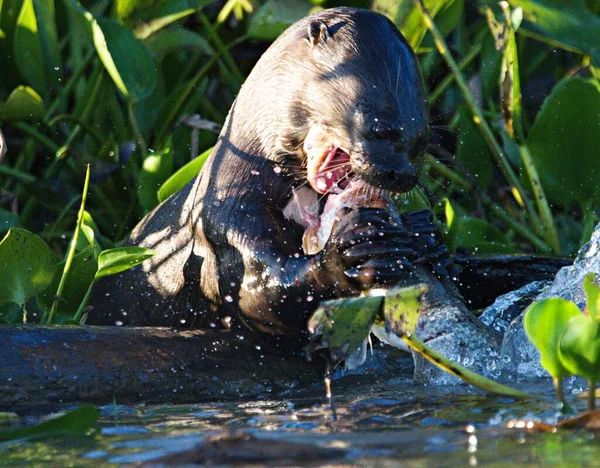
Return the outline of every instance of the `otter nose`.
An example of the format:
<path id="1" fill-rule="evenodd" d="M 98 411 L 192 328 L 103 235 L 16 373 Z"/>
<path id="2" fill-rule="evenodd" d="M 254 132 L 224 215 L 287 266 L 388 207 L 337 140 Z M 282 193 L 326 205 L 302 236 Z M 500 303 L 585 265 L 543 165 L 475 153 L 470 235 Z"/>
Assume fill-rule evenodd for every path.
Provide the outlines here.
<path id="1" fill-rule="evenodd" d="M 387 171 L 385 175 L 385 179 L 386 180 L 382 181 L 384 186 L 388 189 L 395 192 L 406 192 L 410 190 L 418 183 L 418 179 L 417 175 L 413 172 L 400 171 L 391 169 Z"/>

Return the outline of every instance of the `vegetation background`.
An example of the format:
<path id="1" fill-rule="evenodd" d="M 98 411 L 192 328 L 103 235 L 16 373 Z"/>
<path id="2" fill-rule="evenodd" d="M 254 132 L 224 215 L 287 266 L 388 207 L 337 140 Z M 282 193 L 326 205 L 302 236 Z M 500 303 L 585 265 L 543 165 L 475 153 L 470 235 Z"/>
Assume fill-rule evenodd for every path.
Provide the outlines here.
<path id="1" fill-rule="evenodd" d="M 290 24 L 313 11 L 342 4 L 367 8 L 386 14 L 402 31 L 419 56 L 431 106 L 432 140 L 425 158 L 421 187 L 398 200 L 402 210 L 431 206 L 443 228 L 446 244 L 453 250 L 463 247 L 476 254 L 535 253 L 571 256 L 588 239 L 598 219 L 600 159 L 600 0 L 513 0 L 509 2 L 450 0 L 375 0 L 371 1 L 241 0 L 0 0 L 0 124 L 1 186 L 0 235 L 6 235 L 0 246 L 0 322 L 81 320 L 83 299 L 97 275 L 113 273 L 147 258 L 148 252 L 103 251 L 116 247 L 142 216 L 197 174 L 242 83 L 264 50 Z M 88 163 L 91 169 L 87 202 L 83 188 Z"/>

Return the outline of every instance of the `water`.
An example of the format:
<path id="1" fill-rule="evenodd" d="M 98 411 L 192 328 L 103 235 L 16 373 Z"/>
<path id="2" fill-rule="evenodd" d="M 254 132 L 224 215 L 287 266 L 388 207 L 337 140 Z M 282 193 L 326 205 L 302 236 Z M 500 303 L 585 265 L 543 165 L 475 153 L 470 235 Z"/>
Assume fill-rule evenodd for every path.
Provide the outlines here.
<path id="1" fill-rule="evenodd" d="M 21 441 L 0 445 L 0 463 L 4 466 L 107 466 L 143 463 L 189 450 L 204 443 L 203 451 L 196 450 L 193 460 L 199 463 L 236 464 L 249 461 L 276 466 L 309 465 L 408 466 L 514 466 L 531 465 L 597 466 L 600 461 L 600 443 L 596 434 L 585 431 L 565 431 L 553 434 L 532 434 L 504 428 L 504 423 L 514 418 L 533 417 L 539 421 L 554 423 L 559 416 L 548 378 L 528 383 L 525 390 L 545 397 L 528 401 L 485 395 L 467 386 L 427 387 L 413 384 L 409 375 L 379 376 L 348 376 L 333 383 L 338 419 L 334 421 L 330 408 L 326 405 L 322 388 L 314 387 L 293 390 L 261 400 L 198 403 L 190 405 L 134 406 L 104 406 L 98 432 L 86 438 Z M 236 442 L 208 443 L 216 434 L 229 434 Z M 581 410 L 585 403 L 571 394 L 570 398 Z M 188 456 L 168 463 L 190 461 Z"/>

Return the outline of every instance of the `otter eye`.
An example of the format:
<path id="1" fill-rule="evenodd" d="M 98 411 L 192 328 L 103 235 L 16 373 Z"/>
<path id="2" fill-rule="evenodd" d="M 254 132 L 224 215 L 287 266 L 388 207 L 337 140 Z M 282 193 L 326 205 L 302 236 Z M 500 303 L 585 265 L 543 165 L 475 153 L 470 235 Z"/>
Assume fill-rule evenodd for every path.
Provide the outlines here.
<path id="1" fill-rule="evenodd" d="M 389 139 L 394 136 L 396 132 L 389 125 L 382 122 L 376 122 L 372 128 L 372 133 L 376 139 Z"/>

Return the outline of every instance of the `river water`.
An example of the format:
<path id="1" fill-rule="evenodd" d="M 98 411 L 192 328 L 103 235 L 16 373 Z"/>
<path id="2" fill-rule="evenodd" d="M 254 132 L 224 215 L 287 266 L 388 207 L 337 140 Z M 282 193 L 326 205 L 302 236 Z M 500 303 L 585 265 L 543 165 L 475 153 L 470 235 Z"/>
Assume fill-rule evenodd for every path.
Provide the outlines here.
<path id="1" fill-rule="evenodd" d="M 552 433 L 528 433 L 523 429 L 506 429 L 505 422 L 518 418 L 555 423 L 560 416 L 549 379 L 538 379 L 518 386 L 540 398 L 524 400 L 487 395 L 465 385 L 430 387 L 414 384 L 410 374 L 410 364 L 408 360 L 405 368 L 395 373 L 347 376 L 333 382 L 337 416 L 335 421 L 321 385 L 291 389 L 279 394 L 265 394 L 263 398 L 246 401 L 202 402 L 187 405 L 135 406 L 103 405 L 98 430 L 89 437 L 15 442 L 0 444 L 0 465 L 5 466 L 108 466 L 137 464 L 155 466 L 204 464 L 223 465 L 245 464 L 279 466 L 445 466 L 600 466 L 600 441 L 595 433 L 581 430 Z M 580 385 L 567 385 L 567 398 L 582 410 L 586 403 L 576 395 L 582 391 Z"/>

